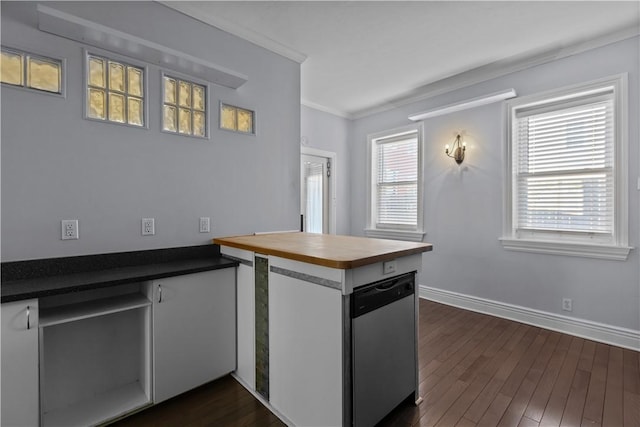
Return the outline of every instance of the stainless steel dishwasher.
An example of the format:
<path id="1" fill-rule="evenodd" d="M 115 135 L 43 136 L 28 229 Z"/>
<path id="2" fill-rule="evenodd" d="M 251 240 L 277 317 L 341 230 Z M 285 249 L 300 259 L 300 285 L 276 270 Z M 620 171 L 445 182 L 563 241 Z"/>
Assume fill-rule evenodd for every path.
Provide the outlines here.
<path id="1" fill-rule="evenodd" d="M 416 385 L 415 279 L 415 273 L 410 273 L 360 287 L 355 289 L 351 299 L 353 400 L 353 426 L 358 427 L 369 427 L 373 426 L 405 399 L 415 393 Z"/>

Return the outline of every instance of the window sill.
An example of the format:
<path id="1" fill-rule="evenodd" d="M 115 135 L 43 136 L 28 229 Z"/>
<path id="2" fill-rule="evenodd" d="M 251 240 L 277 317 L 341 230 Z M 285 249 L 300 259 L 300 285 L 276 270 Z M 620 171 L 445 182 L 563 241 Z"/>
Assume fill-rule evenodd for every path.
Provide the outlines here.
<path id="1" fill-rule="evenodd" d="M 376 229 L 365 229 L 364 232 L 366 237 L 409 241 L 422 242 L 424 237 L 426 233 L 417 231 L 392 230 Z"/>
<path id="2" fill-rule="evenodd" d="M 500 238 L 503 248 L 507 250 L 548 254 L 555 255 L 561 255 L 623 261 L 627 259 L 629 252 L 634 248 L 626 246 L 601 245 L 578 243 L 557 242 L 545 241 L 528 240 L 508 238 Z"/>

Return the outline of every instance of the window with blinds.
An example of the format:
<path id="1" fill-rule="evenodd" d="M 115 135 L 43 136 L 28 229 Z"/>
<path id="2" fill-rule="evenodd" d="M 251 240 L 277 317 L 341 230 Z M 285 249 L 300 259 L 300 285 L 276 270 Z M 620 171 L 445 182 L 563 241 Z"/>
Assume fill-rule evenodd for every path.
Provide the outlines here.
<path id="1" fill-rule="evenodd" d="M 625 128 L 627 111 L 626 92 L 626 76 L 622 75 L 545 94 L 529 96 L 507 102 L 507 120 L 509 128 L 507 147 L 508 152 L 505 223 L 505 235 L 501 240 L 506 249 L 613 259 L 625 259 L 628 253 L 628 203 L 626 159 L 627 141 Z"/>
<path id="2" fill-rule="evenodd" d="M 371 237 L 388 237 L 409 240 L 421 240 L 423 236 L 422 231 L 421 164 L 421 125 L 413 125 L 368 136 L 371 179 L 369 185 L 369 225 L 366 233 Z"/>
<path id="3" fill-rule="evenodd" d="M 417 133 L 413 132 L 409 134 L 384 139 L 376 140 L 377 173 L 376 192 L 376 205 L 377 217 L 376 226 L 381 227 L 410 227 L 415 228 L 417 223 L 417 192 L 418 166 Z"/>
<path id="4" fill-rule="evenodd" d="M 606 94 L 581 100 L 574 106 L 556 105 L 551 108 L 539 108 L 517 113 L 514 128 L 517 157 L 516 161 L 517 175 L 516 194 L 517 230 L 547 230 L 586 233 L 596 233 L 612 235 L 614 226 L 614 132 L 613 101 L 611 92 Z"/>

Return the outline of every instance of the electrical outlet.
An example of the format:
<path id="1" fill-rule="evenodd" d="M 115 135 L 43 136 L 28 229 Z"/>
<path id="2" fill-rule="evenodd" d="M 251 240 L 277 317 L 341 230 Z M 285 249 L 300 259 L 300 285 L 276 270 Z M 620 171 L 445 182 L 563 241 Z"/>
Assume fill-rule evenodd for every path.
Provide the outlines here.
<path id="1" fill-rule="evenodd" d="M 562 309 L 565 311 L 571 312 L 572 310 L 572 299 L 568 298 L 563 298 L 562 301 Z"/>
<path id="2" fill-rule="evenodd" d="M 389 261 L 383 262 L 383 274 L 390 274 L 395 272 L 396 270 L 396 260 L 393 260 Z"/>
<path id="3" fill-rule="evenodd" d="M 66 240 L 79 239 L 78 220 L 61 220 L 61 239 Z"/>
<path id="4" fill-rule="evenodd" d="M 200 217 L 199 220 L 199 232 L 202 233 L 209 233 L 210 231 L 210 218 L 208 217 Z"/>
<path id="5" fill-rule="evenodd" d="M 155 233 L 155 229 L 154 218 L 142 218 L 141 222 L 142 226 L 142 235 L 154 235 Z"/>

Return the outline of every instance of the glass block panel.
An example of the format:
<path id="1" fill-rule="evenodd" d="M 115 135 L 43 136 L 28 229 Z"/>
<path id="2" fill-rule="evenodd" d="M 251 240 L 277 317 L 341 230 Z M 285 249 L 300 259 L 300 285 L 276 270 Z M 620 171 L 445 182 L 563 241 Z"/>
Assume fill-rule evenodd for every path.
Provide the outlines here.
<path id="1" fill-rule="evenodd" d="M 130 97 L 128 99 L 128 108 L 127 112 L 128 116 L 128 123 L 134 125 L 143 126 L 144 122 L 143 117 L 143 104 L 142 99 Z"/>
<path id="2" fill-rule="evenodd" d="M 109 94 L 109 108 L 108 115 L 110 121 L 125 123 L 125 100 L 123 95 L 111 92 Z"/>
<path id="3" fill-rule="evenodd" d="M 143 96 L 143 79 L 142 70 L 134 67 L 127 67 L 128 79 L 128 94 L 135 96 Z"/>
<path id="4" fill-rule="evenodd" d="M 91 88 L 90 87 L 88 95 L 88 117 L 95 118 L 104 120 L 106 117 L 106 96 L 104 90 Z"/>
<path id="5" fill-rule="evenodd" d="M 237 109 L 237 121 L 238 131 L 243 132 L 249 133 L 253 133 L 253 112 L 248 110 L 241 109 Z"/>
<path id="6" fill-rule="evenodd" d="M 167 131 L 177 132 L 177 111 L 175 107 L 167 105 L 164 105 L 163 124 L 163 129 Z"/>
<path id="7" fill-rule="evenodd" d="M 176 81 L 173 79 L 164 76 L 164 103 L 176 104 Z"/>
<path id="8" fill-rule="evenodd" d="M 195 110 L 204 111 L 205 109 L 205 88 L 201 86 L 194 84 L 193 87 L 193 107 Z"/>
<path id="9" fill-rule="evenodd" d="M 1 59 L 0 80 L 5 83 L 22 86 L 23 84 L 23 56 L 18 53 L 9 52 L 3 50 L 1 53 Z"/>
<path id="10" fill-rule="evenodd" d="M 206 121 L 204 113 L 196 111 L 194 111 L 193 116 L 193 135 L 204 137 L 206 130 Z"/>
<path id="11" fill-rule="evenodd" d="M 88 79 L 89 85 L 104 88 L 106 80 L 106 65 L 104 60 L 90 56 L 89 61 L 89 74 Z"/>
<path id="12" fill-rule="evenodd" d="M 125 87 L 125 73 L 124 66 L 119 63 L 109 61 L 109 89 L 119 91 L 124 93 Z"/>
<path id="13" fill-rule="evenodd" d="M 221 110 L 220 127 L 224 129 L 236 130 L 236 108 L 232 106 L 225 105 L 221 105 Z"/>
<path id="14" fill-rule="evenodd" d="M 184 107 L 191 108 L 191 84 L 183 81 L 179 81 L 179 106 Z"/>
<path id="15" fill-rule="evenodd" d="M 36 89 L 56 93 L 61 93 L 61 65 L 57 63 L 30 57 L 27 60 L 27 86 Z"/>
<path id="16" fill-rule="evenodd" d="M 179 132 L 186 134 L 191 134 L 191 112 L 189 109 L 181 108 L 179 110 Z"/>

